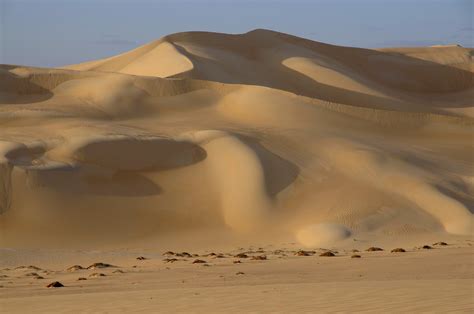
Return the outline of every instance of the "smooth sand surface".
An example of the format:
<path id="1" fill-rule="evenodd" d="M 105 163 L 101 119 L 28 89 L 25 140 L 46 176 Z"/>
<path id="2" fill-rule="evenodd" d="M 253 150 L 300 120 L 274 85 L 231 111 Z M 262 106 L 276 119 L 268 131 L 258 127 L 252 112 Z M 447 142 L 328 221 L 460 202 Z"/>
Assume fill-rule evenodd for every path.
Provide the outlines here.
<path id="1" fill-rule="evenodd" d="M 473 49 L 453 46 L 411 48 L 367 49 L 334 46 L 267 30 L 257 30 L 237 35 L 201 32 L 175 33 L 121 55 L 56 69 L 0 65 L 0 232 L 1 262 L 5 268 L 43 261 L 42 267 L 53 269 L 62 262 L 79 263 L 83 250 L 99 252 L 98 261 L 109 257 L 109 263 L 129 263 L 115 257 L 134 250 L 159 254 L 168 249 L 198 251 L 219 249 L 227 252 L 237 246 L 273 245 L 281 249 L 281 243 L 294 243 L 295 248 L 348 250 L 358 244 L 408 248 L 441 240 L 456 244 L 446 249 L 411 253 L 399 258 L 387 253 L 379 258 L 354 260 L 347 256 L 331 259 L 320 282 L 314 263 L 292 259 L 257 261 L 241 271 L 258 273 L 246 283 L 230 281 L 228 286 L 213 281 L 215 268 L 239 271 L 234 265 L 212 267 L 194 275 L 195 264 L 167 272 L 152 258 L 149 283 L 139 273 L 127 274 L 125 287 L 114 275 L 96 279 L 105 285 L 81 287 L 61 273 L 44 279 L 65 280 L 68 286 L 54 291 L 21 279 L 2 285 L 2 302 L 10 312 L 30 304 L 21 298 L 52 298 L 43 306 L 64 306 L 64 312 L 90 300 L 91 311 L 107 295 L 117 301 L 104 303 L 104 311 L 151 309 L 147 296 L 170 301 L 163 311 L 178 309 L 189 311 L 274 311 L 281 301 L 284 311 L 310 311 L 314 303 L 349 311 L 360 305 L 375 311 L 386 306 L 394 311 L 465 309 L 472 306 L 472 252 L 465 242 L 473 237 L 474 181 L 473 101 L 474 97 Z M 381 274 L 349 281 L 339 276 L 353 274 L 348 263 L 360 265 L 366 276 L 374 266 Z M 181 286 L 175 278 L 191 275 L 201 278 L 190 286 Z M 435 273 L 420 275 L 418 265 L 433 263 Z M 159 283 L 162 275 L 174 282 L 168 291 Z M 56 257 L 41 261 L 45 254 L 58 250 Z M 129 290 L 137 280 L 143 293 Z M 266 307 L 260 296 L 268 288 Z M 206 296 L 193 296 L 200 288 Z M 415 295 L 424 300 L 414 304 Z"/>

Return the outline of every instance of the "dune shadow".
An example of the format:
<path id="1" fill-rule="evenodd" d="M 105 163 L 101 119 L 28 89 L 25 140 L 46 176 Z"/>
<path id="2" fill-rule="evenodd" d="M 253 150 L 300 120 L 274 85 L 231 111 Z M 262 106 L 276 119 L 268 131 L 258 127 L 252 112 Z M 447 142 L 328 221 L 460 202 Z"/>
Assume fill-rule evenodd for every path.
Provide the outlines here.
<path id="1" fill-rule="evenodd" d="M 108 196 L 135 197 L 151 196 L 160 194 L 163 191 L 159 185 L 143 175 L 131 172 L 121 172 L 119 171 L 110 178 L 105 179 L 101 178 L 87 178 L 87 194 L 95 195 Z"/>
<path id="2" fill-rule="evenodd" d="M 75 150 L 73 154 L 74 158 L 82 163 L 86 164 L 97 165 L 109 169 L 129 171 L 158 171 L 188 166 L 204 160 L 207 156 L 206 151 L 196 144 L 184 141 L 176 141 L 172 139 L 164 138 L 139 139 L 126 137 L 110 138 L 101 139 L 96 141 L 92 140 Z"/>
<path id="3" fill-rule="evenodd" d="M 268 194 L 273 197 L 283 190 L 295 181 L 301 171 L 296 165 L 274 153 L 263 146 L 257 139 L 239 134 L 233 134 L 237 137 L 254 151 L 260 160 L 264 172 L 266 189 Z"/>
<path id="4" fill-rule="evenodd" d="M 455 200 L 460 203 L 465 207 L 472 213 L 470 214 L 474 214 L 474 198 L 467 193 L 463 192 L 461 188 L 460 190 L 458 185 L 457 190 L 451 189 L 444 186 L 438 185 L 433 185 L 439 192 L 446 196 Z"/>
<path id="5" fill-rule="evenodd" d="M 163 191 L 160 186 L 139 172 L 117 171 L 110 175 L 95 173 L 90 173 L 87 167 L 69 168 L 64 167 L 56 169 L 27 169 L 27 182 L 29 187 L 33 189 L 47 189 L 55 191 L 65 195 L 71 195 L 69 194 L 88 196 L 86 195 L 107 196 L 134 197 L 150 196 L 159 194 Z"/>

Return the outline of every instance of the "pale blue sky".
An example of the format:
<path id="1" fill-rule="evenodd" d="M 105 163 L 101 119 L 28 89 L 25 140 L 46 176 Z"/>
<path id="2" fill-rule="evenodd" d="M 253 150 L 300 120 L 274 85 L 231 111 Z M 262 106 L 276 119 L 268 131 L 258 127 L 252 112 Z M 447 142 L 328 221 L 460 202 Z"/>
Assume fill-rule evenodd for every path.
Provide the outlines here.
<path id="1" fill-rule="evenodd" d="M 473 47 L 473 0 L 238 0 L 114 0 L 0 0 L 0 63 L 42 66 L 58 66 L 100 58 L 126 51 L 167 34 L 183 31 L 195 30 L 231 33 L 242 33 L 257 28 L 267 28 L 315 40 L 339 45 L 363 47 L 416 46 L 457 43 L 469 47 Z"/>

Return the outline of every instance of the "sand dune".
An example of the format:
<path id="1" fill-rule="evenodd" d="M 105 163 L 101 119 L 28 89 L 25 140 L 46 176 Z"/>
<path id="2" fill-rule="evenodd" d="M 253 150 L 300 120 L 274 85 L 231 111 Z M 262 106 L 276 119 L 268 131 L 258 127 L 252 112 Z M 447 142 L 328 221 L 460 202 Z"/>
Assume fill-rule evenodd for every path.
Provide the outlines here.
<path id="1" fill-rule="evenodd" d="M 204 230 L 208 233 L 225 234 L 217 241 L 239 241 L 250 236 L 265 239 L 294 239 L 304 245 L 342 245 L 353 238 L 373 239 L 382 237 L 395 242 L 402 238 L 439 234 L 472 236 L 474 202 L 472 125 L 474 87 L 471 56 L 473 49 L 454 46 L 370 50 L 329 45 L 267 30 L 257 30 L 239 35 L 198 32 L 173 34 L 118 56 L 55 69 L 3 65 L 0 69 L 0 210 L 1 244 L 10 246 L 43 243 L 55 246 L 72 243 L 85 246 L 104 245 L 116 246 L 128 241 L 144 244 L 155 241 L 174 231 L 180 231 L 171 242 L 186 239 L 186 233 Z M 99 236 L 93 244 L 88 240 Z"/>

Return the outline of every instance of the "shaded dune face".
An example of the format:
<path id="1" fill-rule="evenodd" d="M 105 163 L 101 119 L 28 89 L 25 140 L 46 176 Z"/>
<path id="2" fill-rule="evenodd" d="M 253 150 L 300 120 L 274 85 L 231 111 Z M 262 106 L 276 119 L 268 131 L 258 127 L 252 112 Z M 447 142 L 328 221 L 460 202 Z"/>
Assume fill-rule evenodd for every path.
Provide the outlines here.
<path id="1" fill-rule="evenodd" d="M 224 234 L 235 240 L 251 237 L 265 241 L 297 241 L 306 247 L 329 246 L 356 238 L 365 239 L 431 235 L 445 232 L 456 235 L 472 235 L 474 191 L 472 98 L 474 94 L 471 49 L 460 47 L 397 48 L 374 50 L 333 46 L 271 31 L 257 30 L 245 34 L 235 35 L 199 32 L 173 34 L 118 56 L 57 69 L 46 69 L 0 65 L 0 243 L 6 245 L 46 243 L 56 246 L 78 243 L 82 245 L 117 245 L 124 241 L 160 241 L 171 234 L 176 241 L 190 240 L 186 233 L 196 231 L 209 241 L 226 241 L 218 235 Z"/>
<path id="2" fill-rule="evenodd" d="M 94 139 L 89 142 L 83 143 L 78 147 L 72 151 L 72 158 L 82 163 L 95 165 L 116 170 L 131 171 L 140 171 L 163 170 L 187 166 L 204 159 L 206 156 L 206 152 L 198 146 L 188 142 L 178 141 L 162 138 L 148 138 L 142 139 L 123 137 L 107 137 L 103 139 Z"/>

